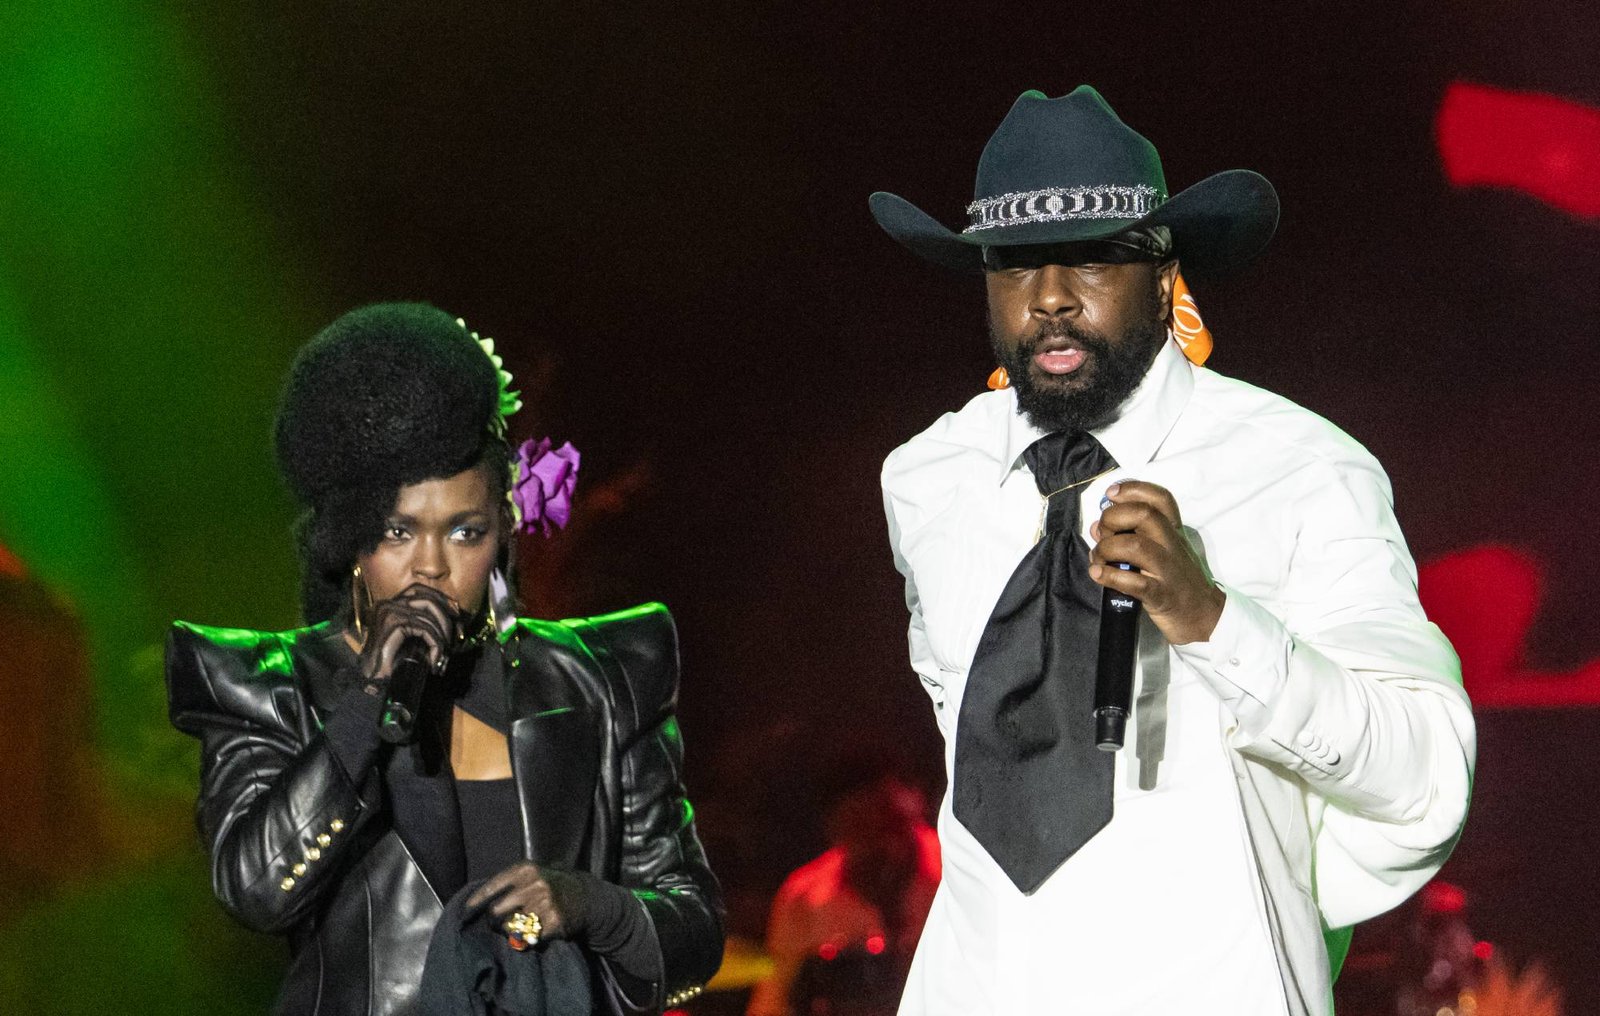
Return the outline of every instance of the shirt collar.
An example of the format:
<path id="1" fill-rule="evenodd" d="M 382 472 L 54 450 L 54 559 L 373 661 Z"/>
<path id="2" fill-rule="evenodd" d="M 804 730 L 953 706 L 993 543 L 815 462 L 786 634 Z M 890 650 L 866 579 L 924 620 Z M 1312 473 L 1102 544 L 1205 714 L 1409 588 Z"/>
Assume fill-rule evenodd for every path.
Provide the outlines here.
<path id="1" fill-rule="evenodd" d="M 1091 431 L 1117 462 L 1119 471 L 1135 471 L 1150 463 L 1185 407 L 1194 388 L 1194 370 L 1174 341 L 1163 343 L 1146 375 L 1115 420 L 1103 427 Z M 1018 409 L 1014 390 L 1011 395 L 1005 447 L 1002 452 L 998 482 L 1003 482 L 1017 466 L 1025 449 L 1047 433 L 1034 426 Z"/>

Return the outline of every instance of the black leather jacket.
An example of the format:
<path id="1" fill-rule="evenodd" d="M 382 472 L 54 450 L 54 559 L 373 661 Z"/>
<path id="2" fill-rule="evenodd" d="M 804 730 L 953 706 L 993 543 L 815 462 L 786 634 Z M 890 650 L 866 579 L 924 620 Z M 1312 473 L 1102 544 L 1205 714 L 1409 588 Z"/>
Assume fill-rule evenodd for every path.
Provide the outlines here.
<path id="1" fill-rule="evenodd" d="M 276 1013 L 383 1016 L 413 1013 L 427 946 L 443 905 L 439 895 L 388 817 L 378 768 L 353 783 L 329 745 L 322 725 L 354 679 L 341 632 L 330 624 L 281 633 L 209 628 L 178 622 L 168 639 L 167 674 L 171 721 L 202 744 L 202 782 L 196 821 L 211 858 L 213 890 L 226 909 L 251 929 L 289 935 L 291 958 Z M 660 949 L 659 979 L 641 991 L 621 991 L 603 961 L 594 960 L 600 1010 L 656 1012 L 697 992 L 720 964 L 724 938 L 719 888 L 705 861 L 681 779 L 682 746 L 674 714 L 678 675 L 676 631 L 666 607 L 656 604 L 605 617 L 557 622 L 522 620 L 506 654 L 517 662 L 505 668 L 512 766 L 520 801 L 525 855 L 535 862 L 590 872 L 633 890 L 649 914 Z"/>

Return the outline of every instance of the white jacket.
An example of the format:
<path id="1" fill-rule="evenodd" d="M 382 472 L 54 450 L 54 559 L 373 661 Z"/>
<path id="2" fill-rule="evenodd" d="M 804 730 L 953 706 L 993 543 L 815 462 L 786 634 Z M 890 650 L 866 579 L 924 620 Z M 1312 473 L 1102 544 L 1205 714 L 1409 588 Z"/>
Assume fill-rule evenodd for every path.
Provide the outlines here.
<path id="1" fill-rule="evenodd" d="M 1228 599 L 1210 642 L 1170 648 L 1149 625 L 1141 643 L 1136 732 L 1162 721 L 1151 697 L 1181 668 L 1216 693 L 1216 737 L 1226 743 L 1257 881 L 1254 905 L 1275 951 L 1284 1013 L 1325 1014 L 1330 1007 L 1329 939 L 1342 956 L 1341 930 L 1396 906 L 1438 871 L 1461 831 L 1470 791 L 1476 736 L 1455 653 L 1416 602 L 1415 569 L 1393 515 L 1389 482 L 1372 456 L 1331 424 L 1286 400 L 1188 363 L 1169 343 L 1118 420 L 1095 434 L 1121 465 L 1117 473 L 1083 490 L 1080 515 L 1087 530 L 1106 486 L 1118 478 L 1146 479 L 1174 492 L 1189 536 Z M 968 666 L 998 593 L 1034 539 L 1041 500 L 1019 456 L 1040 434 L 1018 414 L 1012 391 L 982 394 L 894 452 L 884 466 L 883 488 L 896 564 L 906 579 L 912 663 L 934 703 L 952 771 L 957 717 Z M 951 864 L 977 844 L 945 814 L 946 890 L 966 896 L 936 909 L 911 978 L 906 1012 L 933 1012 L 975 980 L 995 975 L 994 993 L 1006 991 L 992 959 L 972 959 L 985 940 L 1005 938 L 1004 908 L 993 905 L 1009 888 L 976 879 L 951 887 Z M 940 928 L 938 924 L 978 920 L 983 927 Z"/>

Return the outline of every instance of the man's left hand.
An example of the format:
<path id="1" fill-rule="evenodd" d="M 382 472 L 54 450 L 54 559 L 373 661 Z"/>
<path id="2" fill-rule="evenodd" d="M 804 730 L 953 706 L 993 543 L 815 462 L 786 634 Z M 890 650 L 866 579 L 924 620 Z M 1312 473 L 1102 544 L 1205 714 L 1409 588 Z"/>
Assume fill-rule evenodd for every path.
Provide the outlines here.
<path id="1" fill-rule="evenodd" d="M 1089 532 L 1098 542 L 1092 553 L 1089 574 L 1097 583 L 1140 599 L 1147 614 L 1172 645 L 1209 641 L 1223 610 L 1226 595 L 1209 578 L 1202 563 L 1182 533 L 1181 515 L 1171 492 L 1153 483 L 1129 480 L 1112 485 L 1106 493 L 1111 502 Z M 1130 572 L 1115 567 L 1110 562 L 1129 563 L 1139 570 Z"/>

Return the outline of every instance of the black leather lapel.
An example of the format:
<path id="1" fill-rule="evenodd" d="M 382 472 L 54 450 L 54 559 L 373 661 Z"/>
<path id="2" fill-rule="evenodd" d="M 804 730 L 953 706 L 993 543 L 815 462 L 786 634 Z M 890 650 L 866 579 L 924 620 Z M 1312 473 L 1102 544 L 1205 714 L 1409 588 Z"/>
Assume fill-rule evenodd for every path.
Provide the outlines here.
<path id="1" fill-rule="evenodd" d="M 386 803 L 395 829 L 419 869 L 440 900 L 448 900 L 466 882 L 466 859 L 461 841 L 459 808 L 452 779 L 447 768 L 430 775 L 422 764 L 416 745 L 393 749 L 385 768 Z"/>
<path id="2" fill-rule="evenodd" d="M 580 640 L 568 630 L 549 625 L 552 631 L 523 637 L 517 651 L 521 662 L 508 676 L 508 701 L 512 715 L 511 742 L 512 765 L 520 796 L 527 857 L 537 863 L 573 868 L 581 867 L 591 822 L 602 747 L 598 716 L 590 695 L 596 680 L 596 664 Z"/>

